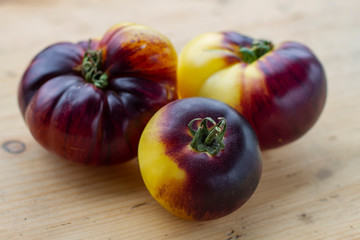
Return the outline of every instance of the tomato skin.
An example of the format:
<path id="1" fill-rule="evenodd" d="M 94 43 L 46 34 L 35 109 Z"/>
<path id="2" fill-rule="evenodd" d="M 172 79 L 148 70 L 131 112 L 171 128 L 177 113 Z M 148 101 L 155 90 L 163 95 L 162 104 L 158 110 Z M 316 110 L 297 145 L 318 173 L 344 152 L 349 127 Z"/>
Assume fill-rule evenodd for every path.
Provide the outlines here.
<path id="1" fill-rule="evenodd" d="M 31 61 L 22 78 L 18 92 L 18 99 L 21 112 L 34 138 L 47 149 L 66 159 L 84 164 L 101 165 L 121 163 L 133 159 L 137 154 L 138 142 L 142 131 L 149 119 L 160 107 L 177 98 L 176 91 L 176 73 L 177 55 L 170 41 L 163 35 L 145 26 L 129 23 L 124 23 L 116 25 L 109 29 L 101 39 L 91 39 L 90 49 L 102 51 L 102 69 L 108 76 L 108 85 L 102 89 L 85 80 L 79 68 L 88 49 L 88 42 L 71 43 L 65 42 L 53 44 L 42 51 Z"/>
<path id="2" fill-rule="evenodd" d="M 304 45 L 296 42 L 285 42 L 276 46 L 269 52 L 252 63 L 244 62 L 239 52 L 242 47 L 251 47 L 254 39 L 235 32 L 221 32 L 217 33 L 207 33 L 199 36 L 188 43 L 179 55 L 178 76 L 178 91 L 181 98 L 198 96 L 214 98 L 230 105 L 243 114 L 253 127 L 259 139 L 260 147 L 264 150 L 279 147 L 299 139 L 315 124 L 324 108 L 327 92 L 326 76 L 321 63 L 310 49 Z"/>
<path id="3" fill-rule="evenodd" d="M 185 219 L 198 221 L 215 219 L 228 215 L 244 204 L 254 192 L 259 182 L 262 168 L 261 155 L 255 133 L 247 121 L 233 108 L 219 101 L 207 98 L 187 98 L 172 102 L 161 108 L 151 119 L 145 128 L 140 140 L 138 155 L 139 165 L 144 182 L 151 195 L 164 207 L 175 215 Z M 209 117 L 215 120 L 219 117 L 224 117 L 227 122 L 227 128 L 224 138 L 225 148 L 214 156 L 204 152 L 199 152 L 188 146 L 193 138 L 187 126 L 191 119 Z"/>

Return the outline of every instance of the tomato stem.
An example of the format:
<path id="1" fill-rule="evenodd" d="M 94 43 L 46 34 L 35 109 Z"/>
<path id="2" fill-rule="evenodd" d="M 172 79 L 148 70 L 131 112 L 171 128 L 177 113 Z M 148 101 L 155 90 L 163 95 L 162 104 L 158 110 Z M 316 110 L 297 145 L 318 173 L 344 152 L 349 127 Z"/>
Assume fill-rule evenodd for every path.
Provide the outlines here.
<path id="1" fill-rule="evenodd" d="M 190 144 L 191 147 L 200 152 L 206 152 L 213 156 L 217 154 L 220 150 L 224 149 L 225 145 L 224 146 L 223 139 L 225 134 L 226 128 L 226 122 L 225 118 L 221 117 L 217 118 L 220 120 L 217 124 L 211 117 L 206 117 L 204 118 L 196 118 L 190 121 L 188 125 L 190 132 L 193 136 L 193 140 Z M 201 121 L 199 126 L 197 130 L 193 130 L 192 126 L 195 121 Z M 212 128 L 208 129 L 208 122 L 214 125 Z"/>
<path id="2" fill-rule="evenodd" d="M 88 44 L 88 48 L 84 55 L 83 60 L 81 66 L 81 70 L 82 74 L 86 81 L 93 83 L 96 87 L 100 88 L 104 88 L 107 86 L 108 82 L 108 78 L 107 74 L 102 71 L 102 50 L 92 50 L 91 47 L 91 40 L 89 40 Z"/>
<path id="3" fill-rule="evenodd" d="M 239 50 L 241 57 L 243 61 L 250 64 L 251 63 L 255 61 L 264 55 L 269 52 L 273 49 L 273 46 L 271 42 L 266 40 L 255 40 L 252 44 L 251 48 L 245 47 L 241 47 Z"/>

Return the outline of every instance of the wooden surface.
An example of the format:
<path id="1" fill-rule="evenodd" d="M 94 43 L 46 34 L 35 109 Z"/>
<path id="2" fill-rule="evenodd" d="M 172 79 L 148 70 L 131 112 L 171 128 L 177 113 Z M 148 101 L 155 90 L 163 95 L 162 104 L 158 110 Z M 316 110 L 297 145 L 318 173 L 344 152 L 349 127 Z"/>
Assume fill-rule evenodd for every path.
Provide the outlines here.
<path id="1" fill-rule="evenodd" d="M 231 0 L 184 0 L 180 1 L 162 0 L 147 1 L 143 0 L 122 1 L 116 0 L 97 1 L 93 0 L 31 0 L 0 0 L 0 161 L 0 239 L 90 239 L 103 240 L 134 239 L 207 239 L 230 240 L 267 239 L 271 240 L 294 239 L 360 239 L 360 19 L 359 15 L 360 1 L 354 0 L 253 1 Z M 20 115 L 16 98 L 18 83 L 25 68 L 34 55 L 48 45 L 60 41 L 78 41 L 101 35 L 113 24 L 122 21 L 130 21 L 148 25 L 168 36 L 179 51 L 187 42 L 198 34 L 210 31 L 235 30 L 254 37 L 272 39 L 275 43 L 285 40 L 296 40 L 309 46 L 324 64 L 328 78 L 328 97 L 325 109 L 317 124 L 301 139 L 285 147 L 263 153 L 263 175 L 258 188 L 250 201 L 233 214 L 218 220 L 207 222 L 190 222 L 179 219 L 167 212 L 152 199 L 143 185 L 136 160 L 114 167 L 96 167 L 80 166 L 61 159 L 47 152 L 33 140 Z"/>

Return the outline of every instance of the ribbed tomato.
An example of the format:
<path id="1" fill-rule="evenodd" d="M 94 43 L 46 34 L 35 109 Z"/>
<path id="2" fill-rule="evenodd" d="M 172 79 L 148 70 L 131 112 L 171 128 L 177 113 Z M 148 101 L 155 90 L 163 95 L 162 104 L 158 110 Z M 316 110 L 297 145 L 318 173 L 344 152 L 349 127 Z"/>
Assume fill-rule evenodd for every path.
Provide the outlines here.
<path id="1" fill-rule="evenodd" d="M 101 39 L 93 39 L 76 43 L 64 42 L 53 44 L 42 51 L 32 60 L 22 78 L 18 93 L 18 99 L 22 115 L 33 136 L 42 146 L 66 159 L 86 164 L 113 164 L 127 161 L 137 156 L 137 147 L 141 132 L 152 115 L 162 106 L 176 98 L 176 71 L 177 57 L 174 47 L 166 37 L 156 31 L 145 26 L 129 23 L 121 23 L 110 28 Z"/>

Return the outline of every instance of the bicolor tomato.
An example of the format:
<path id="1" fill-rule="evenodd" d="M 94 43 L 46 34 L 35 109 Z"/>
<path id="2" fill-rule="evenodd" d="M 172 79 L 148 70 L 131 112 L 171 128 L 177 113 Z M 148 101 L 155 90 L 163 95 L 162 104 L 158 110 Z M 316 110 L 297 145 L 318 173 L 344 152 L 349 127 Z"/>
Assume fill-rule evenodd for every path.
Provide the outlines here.
<path id="1" fill-rule="evenodd" d="M 268 41 L 253 39 L 235 32 L 204 33 L 190 41 L 184 48 L 179 56 L 178 73 L 178 89 L 180 97 L 184 98 L 197 96 L 214 98 L 230 105 L 243 114 L 253 127 L 258 136 L 261 148 L 266 149 L 278 147 L 296 140 L 306 133 L 317 121 L 324 107 L 327 90 L 325 73 L 322 65 L 316 56 L 309 48 L 302 44 L 290 41 L 275 45 Z"/>
<path id="2" fill-rule="evenodd" d="M 41 51 L 30 63 L 23 76 L 18 91 L 18 99 L 21 112 L 30 131 L 34 137 L 42 146 L 64 158 L 80 163 L 97 165 L 121 163 L 134 158 L 137 154 L 138 142 L 142 131 L 149 119 L 160 107 L 177 98 L 176 91 L 176 75 L 177 55 L 171 42 L 163 35 L 149 27 L 130 23 L 121 23 L 110 28 L 101 39 L 94 39 L 77 43 L 63 42 L 54 44 Z"/>
<path id="3" fill-rule="evenodd" d="M 182 218 L 196 221 L 215 219 L 225 216 L 235 211 L 251 197 L 258 185 L 262 170 L 261 155 L 256 135 L 247 120 L 240 115 L 237 111 L 225 103 L 209 98 L 187 98 L 174 101 L 161 108 L 151 119 L 145 128 L 140 139 L 138 154 L 138 158 L 141 174 L 145 184 L 151 195 L 165 208 L 174 214 Z"/>

